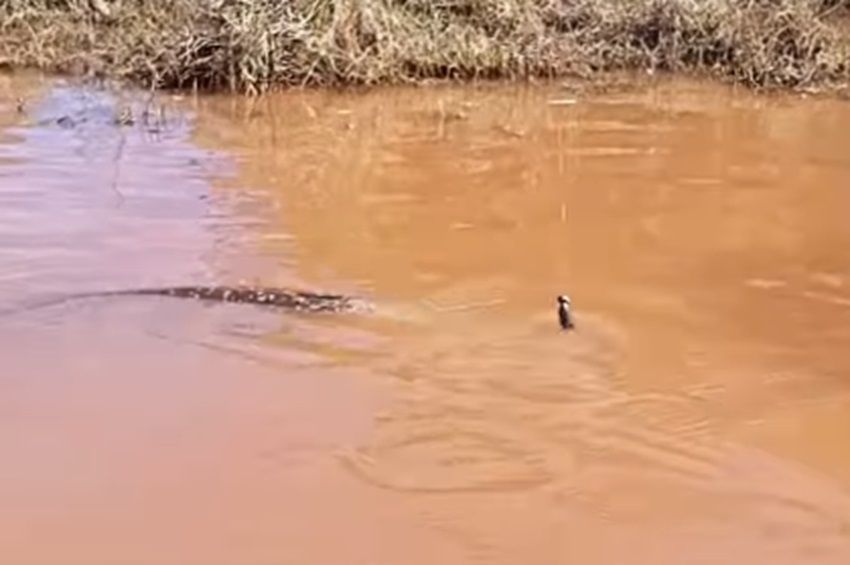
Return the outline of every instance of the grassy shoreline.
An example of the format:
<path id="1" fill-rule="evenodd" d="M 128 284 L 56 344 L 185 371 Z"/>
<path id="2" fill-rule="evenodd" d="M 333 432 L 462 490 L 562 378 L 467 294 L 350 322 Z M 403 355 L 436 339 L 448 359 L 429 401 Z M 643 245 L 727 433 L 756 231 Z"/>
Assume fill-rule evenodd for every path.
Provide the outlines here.
<path id="1" fill-rule="evenodd" d="M 418 82 L 431 79 L 467 80 L 575 77 L 592 81 L 610 71 L 667 71 L 709 75 L 755 88 L 822 89 L 845 87 L 850 77 L 850 0 L 121 0 L 7 0 L 0 5 L 0 66 L 43 70 L 125 80 L 154 88 L 193 88 L 258 92 L 281 87 L 308 85 L 332 86 Z"/>

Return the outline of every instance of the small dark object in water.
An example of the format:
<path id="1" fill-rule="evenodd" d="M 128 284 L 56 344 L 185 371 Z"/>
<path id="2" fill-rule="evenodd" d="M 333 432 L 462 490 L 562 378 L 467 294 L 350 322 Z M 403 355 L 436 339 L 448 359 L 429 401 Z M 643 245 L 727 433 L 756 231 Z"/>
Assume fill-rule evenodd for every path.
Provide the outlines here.
<path id="1" fill-rule="evenodd" d="M 116 115 L 113 121 L 115 125 L 122 126 L 131 126 L 135 124 L 135 119 L 133 115 L 132 110 L 128 107 L 124 107 L 120 113 L 121 114 Z"/>
<path id="2" fill-rule="evenodd" d="M 76 126 L 76 122 L 70 116 L 64 115 L 57 119 L 56 122 L 59 126 L 66 129 L 70 129 Z"/>
<path id="3" fill-rule="evenodd" d="M 561 327 L 566 331 L 575 327 L 572 321 L 570 310 L 571 303 L 570 298 L 566 295 L 560 295 L 557 297 L 558 309 L 558 316 Z"/>

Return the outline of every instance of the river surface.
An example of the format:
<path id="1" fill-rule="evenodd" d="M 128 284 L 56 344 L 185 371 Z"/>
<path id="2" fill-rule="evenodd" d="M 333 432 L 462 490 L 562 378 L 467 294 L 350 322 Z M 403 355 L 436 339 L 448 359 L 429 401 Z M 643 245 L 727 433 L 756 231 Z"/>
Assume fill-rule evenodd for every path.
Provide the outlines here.
<path id="1" fill-rule="evenodd" d="M 156 96 L 98 90 L 28 75 L 0 76 L 0 555 L 10 564 L 514 564 L 850 564 L 850 106 L 849 102 L 757 94 L 715 85 L 667 80 L 591 94 L 556 85 L 404 88 L 356 92 L 292 92 L 255 100 L 221 96 Z M 71 293 L 181 284 L 258 284 L 350 293 L 375 302 L 374 313 L 312 316 L 179 299 L 124 296 L 70 300 L 33 308 L 42 300 Z M 571 295 L 577 328 L 566 334 L 557 325 L 555 296 Z M 126 106 L 135 120 L 115 123 Z"/>

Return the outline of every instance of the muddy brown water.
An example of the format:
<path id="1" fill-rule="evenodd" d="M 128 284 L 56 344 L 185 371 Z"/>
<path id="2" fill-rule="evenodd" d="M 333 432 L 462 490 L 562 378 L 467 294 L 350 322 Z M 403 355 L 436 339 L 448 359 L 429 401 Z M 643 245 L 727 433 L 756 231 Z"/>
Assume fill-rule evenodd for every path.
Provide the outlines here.
<path id="1" fill-rule="evenodd" d="M 5 307 L 63 293 L 145 286 L 250 282 L 354 293 L 376 302 L 374 314 L 314 317 L 145 296 L 75 301 L 0 317 L 0 556 L 14 564 L 551 563 L 850 563 L 850 233 L 850 103 L 764 95 L 674 80 L 605 94 L 579 95 L 555 86 L 394 89 L 355 93 L 298 92 L 253 101 L 223 97 L 159 97 L 144 116 L 145 96 L 94 91 L 58 81 L 20 75 L 0 78 L 0 300 Z M 574 299 L 577 330 L 567 335 L 557 328 L 554 296 L 565 291 Z M 134 108 L 137 123 L 120 127 L 112 122 L 124 103 Z"/>

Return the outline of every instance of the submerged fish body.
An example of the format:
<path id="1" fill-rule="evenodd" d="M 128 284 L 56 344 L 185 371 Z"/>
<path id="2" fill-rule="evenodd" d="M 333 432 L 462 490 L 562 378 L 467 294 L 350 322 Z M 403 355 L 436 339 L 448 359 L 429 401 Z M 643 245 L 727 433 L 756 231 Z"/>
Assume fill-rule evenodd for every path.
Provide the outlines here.
<path id="1" fill-rule="evenodd" d="M 396 319 L 408 321 L 420 319 L 421 312 L 407 308 L 394 308 L 384 305 L 379 309 L 371 302 L 352 296 L 270 287 L 240 286 L 214 286 L 192 285 L 97 291 L 56 296 L 5 309 L 0 309 L 0 315 L 11 315 L 22 312 L 59 305 L 73 301 L 126 296 L 138 296 L 169 297 L 223 303 L 245 304 L 273 308 L 278 308 L 298 313 L 376 313 Z M 570 299 L 565 294 L 557 297 L 560 326 L 566 331 L 575 328 L 570 311 Z"/>
<path id="2" fill-rule="evenodd" d="M 163 296 L 220 302 L 251 304 L 284 308 L 296 311 L 311 312 L 342 312 L 363 309 L 365 303 L 352 297 L 338 294 L 317 293 L 278 288 L 260 287 L 200 286 L 179 286 L 173 287 L 123 290 L 105 293 L 107 295 Z"/>
<path id="3" fill-rule="evenodd" d="M 6 310 L 0 311 L 0 314 L 9 314 L 62 304 L 74 300 L 104 298 L 122 296 L 153 296 L 182 298 L 214 302 L 246 304 L 284 309 L 296 312 L 318 313 L 322 312 L 329 313 L 361 312 L 374 310 L 372 305 L 366 301 L 349 296 L 337 294 L 318 293 L 280 288 L 262 287 L 198 286 L 175 286 L 168 287 L 142 288 L 80 293 L 50 298 Z"/>

